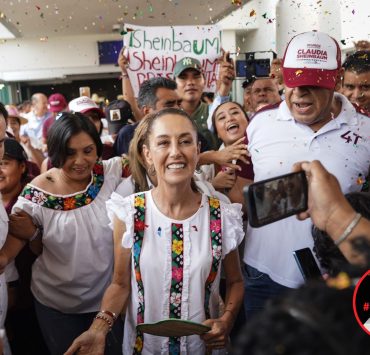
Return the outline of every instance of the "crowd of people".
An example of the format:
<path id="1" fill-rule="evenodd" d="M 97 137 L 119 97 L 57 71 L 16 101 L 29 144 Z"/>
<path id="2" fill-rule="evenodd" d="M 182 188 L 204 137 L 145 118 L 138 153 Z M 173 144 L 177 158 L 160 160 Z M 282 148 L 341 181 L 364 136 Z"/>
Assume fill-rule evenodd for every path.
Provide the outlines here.
<path id="1" fill-rule="evenodd" d="M 243 103 L 231 100 L 235 69 L 226 52 L 218 60 L 219 69 L 216 94 L 204 95 L 205 80 L 200 61 L 190 57 L 180 59 L 174 67 L 173 78 L 152 78 L 142 83 L 136 99 L 129 77 L 129 63 L 122 49 L 118 59 L 122 74 L 122 99 L 113 101 L 103 109 L 89 97 L 81 96 L 68 102 L 62 94 L 33 93 L 30 101 L 17 106 L 0 104 L 0 224 L 0 328 L 5 327 L 0 354 L 70 355 L 77 354 L 224 354 L 228 352 L 258 354 L 366 354 L 370 339 L 361 329 L 352 313 L 353 283 L 349 283 L 344 291 L 335 288 L 337 276 L 343 272 L 358 278 L 370 265 L 370 197 L 369 193 L 370 147 L 370 50 L 360 50 L 342 60 L 338 42 L 323 32 L 306 32 L 291 38 L 282 59 L 272 60 L 270 77 L 249 77 L 243 84 Z M 249 224 L 244 191 L 252 183 L 292 172 L 303 171 L 308 181 L 308 210 L 256 229 Z M 276 217 L 304 205 L 302 181 L 293 177 L 287 180 L 256 187 L 255 196 L 258 218 Z M 156 336 L 145 333 L 136 325 L 161 321 L 169 318 L 187 320 L 209 326 L 209 331 L 201 335 L 175 336 Z M 307 286 L 293 256 L 293 251 L 308 247 L 315 253 L 323 278 Z M 319 58 L 300 54 L 313 46 L 326 54 Z M 344 340 L 343 332 L 352 335 Z"/>

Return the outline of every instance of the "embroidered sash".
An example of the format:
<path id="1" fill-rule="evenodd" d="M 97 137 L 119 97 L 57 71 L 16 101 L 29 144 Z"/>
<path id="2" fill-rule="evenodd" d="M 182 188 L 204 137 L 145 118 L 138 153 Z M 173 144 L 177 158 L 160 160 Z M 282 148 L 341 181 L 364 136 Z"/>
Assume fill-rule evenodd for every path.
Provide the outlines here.
<path id="1" fill-rule="evenodd" d="M 142 244 L 144 236 L 145 222 L 145 194 L 140 194 L 135 197 L 134 204 L 135 209 L 134 222 L 134 237 L 133 254 L 135 274 L 137 284 L 138 292 L 137 324 L 140 324 L 144 322 L 144 312 L 145 308 L 144 299 L 144 289 L 140 269 L 140 257 Z M 134 348 L 133 354 L 141 354 L 143 346 L 143 334 L 141 331 L 137 331 L 136 340 Z"/>
<path id="2" fill-rule="evenodd" d="M 31 185 L 27 184 L 22 192 L 20 196 L 36 204 L 50 209 L 67 211 L 79 208 L 90 204 L 97 196 L 104 182 L 104 170 L 102 161 L 98 161 L 94 166 L 92 172 L 92 182 L 85 192 L 79 193 L 69 197 L 65 197 L 55 196 L 42 191 Z"/>
<path id="3" fill-rule="evenodd" d="M 210 319 L 210 313 L 209 304 L 212 287 L 214 281 L 217 275 L 218 269 L 220 264 L 222 253 L 222 243 L 221 220 L 221 215 L 220 202 L 217 198 L 209 197 L 210 221 L 210 234 L 212 253 L 212 264 L 210 272 L 205 284 L 205 294 L 204 307 L 205 311 L 206 319 Z"/>
<path id="4" fill-rule="evenodd" d="M 172 223 L 171 229 L 172 233 L 172 244 L 171 248 L 172 252 L 172 276 L 171 280 L 170 301 L 170 305 L 169 318 L 174 318 L 181 319 L 182 290 L 183 288 L 183 224 L 178 224 Z M 180 354 L 180 337 L 169 337 L 169 353 L 175 355 Z"/>
<path id="5" fill-rule="evenodd" d="M 171 230 L 172 234 L 171 253 L 172 261 L 171 266 L 172 272 L 170 296 L 170 302 L 169 317 L 174 318 L 181 319 L 181 306 L 183 282 L 183 251 L 184 247 L 183 240 L 183 224 L 172 223 Z M 210 240 L 212 256 L 212 262 L 211 269 L 205 284 L 205 295 L 204 306 L 206 319 L 210 318 L 209 302 L 213 283 L 216 278 L 221 259 L 222 253 L 221 213 L 219 200 L 212 197 L 208 199 L 210 215 Z M 135 197 L 134 206 L 135 210 L 134 221 L 134 236 L 133 255 L 135 272 L 138 291 L 137 324 L 143 323 L 145 306 L 144 301 L 144 289 L 140 269 L 140 257 L 142 244 L 144 236 L 145 222 L 145 194 L 140 194 Z M 180 354 L 181 337 L 169 337 L 169 354 Z M 144 338 L 142 332 L 137 331 L 135 344 L 133 354 L 141 354 L 143 348 Z"/>

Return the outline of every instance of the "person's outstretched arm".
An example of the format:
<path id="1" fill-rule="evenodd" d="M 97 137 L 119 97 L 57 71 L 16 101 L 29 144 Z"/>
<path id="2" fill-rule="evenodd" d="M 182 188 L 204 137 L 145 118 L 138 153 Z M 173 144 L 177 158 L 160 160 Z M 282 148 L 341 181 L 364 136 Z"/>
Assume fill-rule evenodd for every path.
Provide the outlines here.
<path id="1" fill-rule="evenodd" d="M 7 239 L 5 243 L 0 251 L 0 275 L 4 272 L 6 267 L 10 262 L 14 260 L 14 259 L 22 249 L 26 243 L 25 241 L 14 237 L 12 235 L 8 234 Z"/>
<path id="2" fill-rule="evenodd" d="M 308 210 L 298 215 L 298 219 L 305 219 L 311 217 L 312 221 L 318 228 L 327 232 L 334 242 L 337 241 L 351 223 L 356 218 L 356 213 L 342 193 L 340 186 L 336 177 L 328 172 L 319 161 L 314 161 L 310 162 L 301 162 L 297 163 L 293 166 L 294 171 L 305 170 L 308 181 Z M 338 246 L 349 262 L 351 262 L 353 257 L 353 253 L 351 241 L 358 237 L 364 237 L 370 242 L 370 221 L 363 217 L 361 217 L 357 224 L 353 228 L 346 238 Z"/>
<path id="3" fill-rule="evenodd" d="M 122 88 L 122 93 L 124 98 L 130 105 L 136 121 L 139 121 L 143 116 L 137 104 L 133 88 L 127 71 L 128 61 L 127 57 L 124 55 L 124 51 L 125 47 L 123 47 L 119 54 L 118 60 L 118 64 L 121 70 Z"/>
<path id="4" fill-rule="evenodd" d="M 249 155 L 245 142 L 245 137 L 242 137 L 232 144 L 222 150 L 216 151 L 213 150 L 204 152 L 200 154 L 198 164 L 199 166 L 204 165 L 213 164 L 215 163 L 221 166 L 226 166 L 232 169 L 241 170 L 241 168 L 237 165 L 232 163 L 232 161 L 240 160 L 249 165 L 247 158 Z"/>
<path id="5" fill-rule="evenodd" d="M 212 116 L 216 108 L 220 105 L 230 100 L 230 93 L 232 89 L 232 85 L 235 78 L 235 73 L 234 64 L 233 60 L 229 57 L 230 53 L 222 50 L 222 55 L 218 59 L 219 71 L 219 75 L 216 86 L 217 86 L 217 89 L 213 103 L 209 107 L 209 114 L 207 119 L 207 123 L 208 129 L 214 132 L 214 128 L 212 125 Z"/>
<path id="6" fill-rule="evenodd" d="M 207 319 L 203 324 L 210 326 L 211 330 L 203 335 L 201 337 L 206 344 L 207 349 L 222 349 L 226 347 L 228 341 L 228 337 L 231 331 L 239 311 L 241 305 L 243 301 L 244 288 L 239 259 L 238 249 L 235 249 L 225 256 L 223 263 L 224 270 L 226 275 L 226 287 L 225 308 L 224 313 L 220 318 L 214 319 Z"/>

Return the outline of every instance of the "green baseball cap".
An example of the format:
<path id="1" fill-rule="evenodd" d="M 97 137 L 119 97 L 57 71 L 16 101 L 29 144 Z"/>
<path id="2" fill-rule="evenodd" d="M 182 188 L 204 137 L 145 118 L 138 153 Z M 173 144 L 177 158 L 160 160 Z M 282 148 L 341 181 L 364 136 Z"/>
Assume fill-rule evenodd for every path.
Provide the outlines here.
<path id="1" fill-rule="evenodd" d="M 184 70 L 189 69 L 191 68 L 196 70 L 201 73 L 202 71 L 202 67 L 200 61 L 194 58 L 188 57 L 184 57 L 176 63 L 174 68 L 173 75 L 174 78 L 178 77 Z"/>

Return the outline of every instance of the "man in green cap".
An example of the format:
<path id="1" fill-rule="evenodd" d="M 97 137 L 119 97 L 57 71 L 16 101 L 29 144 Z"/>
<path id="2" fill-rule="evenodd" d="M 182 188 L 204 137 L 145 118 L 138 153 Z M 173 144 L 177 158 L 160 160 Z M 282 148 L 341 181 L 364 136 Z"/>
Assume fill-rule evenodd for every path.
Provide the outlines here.
<path id="1" fill-rule="evenodd" d="M 200 61 L 191 57 L 184 57 L 175 64 L 173 75 L 177 85 L 177 91 L 182 101 L 181 106 L 185 112 L 189 114 L 194 121 L 199 131 L 207 141 L 210 149 L 217 149 L 217 139 L 210 130 L 207 121 L 211 110 L 209 106 L 201 101 L 201 97 L 205 86 L 205 78 L 202 71 L 202 67 Z M 220 98 L 211 106 L 216 108 L 219 104 L 229 100 L 229 95 L 234 77 L 234 72 L 233 63 L 225 61 L 225 54 L 223 59 L 219 60 L 220 66 L 219 79 L 220 85 L 217 97 Z"/>

